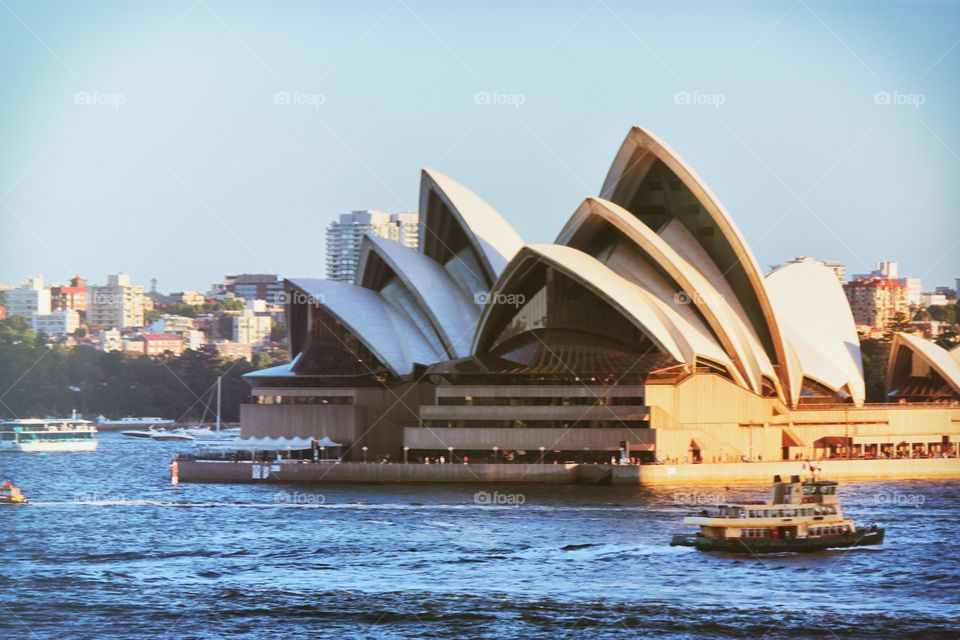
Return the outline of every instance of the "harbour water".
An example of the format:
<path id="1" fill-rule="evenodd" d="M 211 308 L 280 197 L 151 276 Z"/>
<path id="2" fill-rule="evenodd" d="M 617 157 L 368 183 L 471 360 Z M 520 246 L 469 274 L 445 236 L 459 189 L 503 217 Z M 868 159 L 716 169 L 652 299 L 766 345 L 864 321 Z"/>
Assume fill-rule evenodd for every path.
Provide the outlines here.
<path id="1" fill-rule="evenodd" d="M 0 477 L 21 485 L 32 505 L 0 509 L 4 541 L 0 577 L 0 638 L 185 638 L 508 637 L 953 638 L 960 637 L 960 575 L 956 523 L 960 508 L 960 483 L 950 481 L 843 483 L 839 490 L 845 513 L 862 522 L 876 522 L 888 527 L 883 547 L 757 558 L 707 554 L 667 545 L 683 514 L 719 498 L 766 499 L 769 485 L 724 487 L 442 486 L 323 486 L 316 489 L 270 485 L 170 485 L 166 464 L 184 444 L 131 441 L 117 434 L 103 434 L 96 454 L 0 454 Z"/>

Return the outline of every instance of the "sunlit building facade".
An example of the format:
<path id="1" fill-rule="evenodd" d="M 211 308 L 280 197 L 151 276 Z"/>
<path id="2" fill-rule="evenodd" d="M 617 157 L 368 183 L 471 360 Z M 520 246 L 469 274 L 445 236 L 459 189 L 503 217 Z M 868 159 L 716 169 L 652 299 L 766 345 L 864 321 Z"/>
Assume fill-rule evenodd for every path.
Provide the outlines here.
<path id="1" fill-rule="evenodd" d="M 866 449 L 914 426 L 909 418 L 889 419 L 883 409 L 867 408 L 859 342 L 853 316 L 834 268 L 814 260 L 788 263 L 764 275 L 726 210 L 702 181 L 661 139 L 637 126 L 628 133 L 597 196 L 585 198 L 552 244 L 525 244 L 503 217 L 479 196 L 439 172 L 424 170 L 421 177 L 418 245 L 414 248 L 370 234 L 361 239 L 353 282 L 309 279 L 287 280 L 291 363 L 246 375 L 252 394 L 240 412 L 244 436 L 329 437 L 346 445 L 347 458 L 357 459 L 360 450 L 378 457 L 469 459 L 475 461 L 608 462 L 612 460 L 711 462 L 829 456 Z M 955 408 L 943 404 L 925 418 L 925 437 L 938 445 L 958 431 Z"/>

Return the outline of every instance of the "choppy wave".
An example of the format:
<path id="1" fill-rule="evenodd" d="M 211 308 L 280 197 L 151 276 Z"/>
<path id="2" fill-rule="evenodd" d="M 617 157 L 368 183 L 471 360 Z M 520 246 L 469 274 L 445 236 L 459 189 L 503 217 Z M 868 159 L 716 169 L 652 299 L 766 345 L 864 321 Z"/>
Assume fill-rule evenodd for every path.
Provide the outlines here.
<path id="1" fill-rule="evenodd" d="M 497 487 L 525 498 L 508 506 L 478 504 L 477 492 L 492 490 L 484 486 L 415 487 L 367 486 L 191 485 L 169 488 L 164 448 L 122 447 L 107 433 L 97 453 L 73 456 L 9 456 L 0 460 L 0 477 L 13 477 L 33 501 L 28 507 L 0 512 L 4 541 L 0 570 L 0 638 L 23 638 L 250 638 L 352 637 L 409 638 L 715 637 L 720 638 L 957 638 L 955 620 L 960 618 L 960 593 L 953 533 L 960 508 L 960 484 L 947 482 L 846 483 L 840 487 L 846 514 L 887 526 L 887 541 L 882 547 L 756 557 L 724 556 L 667 545 L 697 488 L 677 499 L 676 490 L 621 487 Z M 897 494 L 924 496 L 922 510 L 877 498 Z M 737 498 L 758 498 L 768 487 L 739 487 Z"/>

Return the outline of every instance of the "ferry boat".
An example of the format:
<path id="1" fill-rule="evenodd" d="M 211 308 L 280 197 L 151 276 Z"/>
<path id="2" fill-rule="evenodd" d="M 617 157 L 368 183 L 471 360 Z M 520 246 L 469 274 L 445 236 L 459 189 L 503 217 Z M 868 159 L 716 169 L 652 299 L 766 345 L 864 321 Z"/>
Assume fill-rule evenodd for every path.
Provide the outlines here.
<path id="1" fill-rule="evenodd" d="M 716 513 L 705 511 L 684 518 L 683 524 L 700 527 L 696 534 L 675 534 L 671 541 L 671 546 L 690 546 L 702 551 L 722 551 L 736 553 L 805 552 L 834 548 L 880 545 L 884 538 L 884 529 L 873 525 L 861 528 L 852 520 L 843 516 L 836 496 L 837 482 L 813 479 L 802 481 L 796 474 L 786 483 L 778 475 L 774 477 L 772 501 L 743 502 L 718 504 Z"/>
<path id="2" fill-rule="evenodd" d="M 45 452 L 83 452 L 97 450 L 98 442 L 95 436 L 97 429 L 90 421 L 73 418 L 66 419 L 22 419 L 0 422 L 0 451 Z"/>

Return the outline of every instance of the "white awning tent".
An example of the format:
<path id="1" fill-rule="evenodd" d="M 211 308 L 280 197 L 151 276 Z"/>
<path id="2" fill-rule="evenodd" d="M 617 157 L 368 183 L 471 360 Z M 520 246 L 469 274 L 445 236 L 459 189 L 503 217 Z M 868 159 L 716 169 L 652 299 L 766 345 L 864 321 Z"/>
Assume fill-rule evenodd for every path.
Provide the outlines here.
<path id="1" fill-rule="evenodd" d="M 344 446 L 326 437 L 319 440 L 311 438 L 274 438 L 265 437 L 261 438 L 240 438 L 233 440 L 213 443 L 204 447 L 211 450 L 226 451 L 269 451 L 306 450 L 311 449 L 315 440 L 318 447 L 332 448 Z"/>

